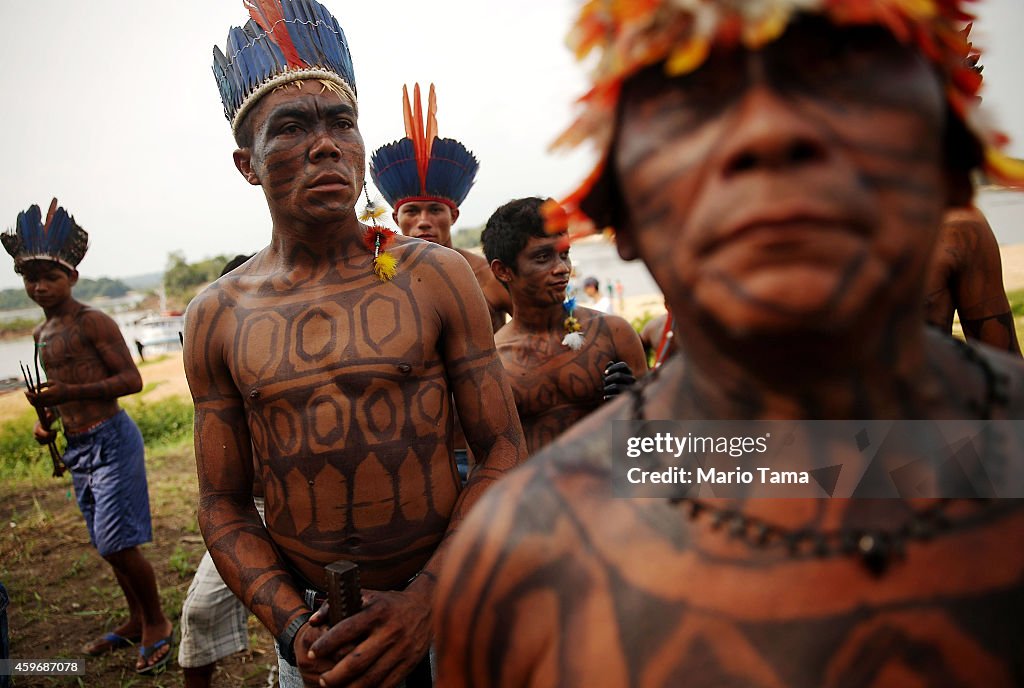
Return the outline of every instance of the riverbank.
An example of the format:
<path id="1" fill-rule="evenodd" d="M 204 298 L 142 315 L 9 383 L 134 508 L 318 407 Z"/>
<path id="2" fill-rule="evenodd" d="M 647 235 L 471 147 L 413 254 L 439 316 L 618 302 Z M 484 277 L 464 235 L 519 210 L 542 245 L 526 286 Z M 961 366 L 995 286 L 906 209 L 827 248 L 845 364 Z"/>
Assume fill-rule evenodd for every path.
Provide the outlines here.
<path id="1" fill-rule="evenodd" d="M 1001 246 L 1000 249 L 1002 264 L 1004 287 L 1007 292 L 1024 289 L 1024 244 L 1018 244 L 1009 246 Z"/>
<path id="2" fill-rule="evenodd" d="M 37 317 L 21 318 L 0 322 L 0 341 L 7 341 L 30 337 L 35 327 L 43 321 L 41 311 Z"/>

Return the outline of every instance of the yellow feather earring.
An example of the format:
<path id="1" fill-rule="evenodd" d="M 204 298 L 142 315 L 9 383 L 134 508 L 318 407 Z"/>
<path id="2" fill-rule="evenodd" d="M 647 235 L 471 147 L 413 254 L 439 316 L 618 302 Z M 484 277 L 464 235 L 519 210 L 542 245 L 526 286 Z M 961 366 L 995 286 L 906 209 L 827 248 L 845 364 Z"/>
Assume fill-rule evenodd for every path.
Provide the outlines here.
<path id="1" fill-rule="evenodd" d="M 397 272 L 398 259 L 386 251 L 387 246 L 392 240 L 395 233 L 387 228 L 379 226 L 376 222 L 387 212 L 383 204 L 376 203 L 370 198 L 368 190 L 364 185 L 364 193 L 366 197 L 366 205 L 358 217 L 360 221 L 372 223 L 372 226 L 367 227 L 364 236 L 364 240 L 368 248 L 374 253 L 373 268 L 374 272 L 381 281 L 389 281 L 394 278 Z"/>
<path id="2" fill-rule="evenodd" d="M 384 244 L 382 238 L 385 230 L 381 228 L 377 228 L 376 232 L 374 262 L 374 271 L 381 281 L 388 281 L 394 278 L 397 271 L 397 259 L 393 256 L 382 249 Z M 386 238 L 390 240 L 390 236 Z"/>

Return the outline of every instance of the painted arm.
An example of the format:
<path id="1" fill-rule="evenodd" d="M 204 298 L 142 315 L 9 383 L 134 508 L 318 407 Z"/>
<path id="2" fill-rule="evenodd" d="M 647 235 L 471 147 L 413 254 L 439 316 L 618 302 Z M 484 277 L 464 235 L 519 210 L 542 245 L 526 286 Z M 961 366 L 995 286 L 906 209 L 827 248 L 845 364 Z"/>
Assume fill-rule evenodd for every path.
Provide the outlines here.
<path id="1" fill-rule="evenodd" d="M 576 562 L 576 554 L 558 549 L 572 544 L 565 540 L 567 522 L 559 519 L 560 508 L 549 485 L 540 484 L 542 471 L 532 462 L 487 493 L 453 539 L 438 586 L 433 617 L 438 678 L 436 684 L 448 687 L 493 686 L 558 685 L 558 672 L 550 660 L 560 643 L 568 637 L 560 607 L 564 594 L 549 585 L 562 562 Z"/>
<path id="2" fill-rule="evenodd" d="M 477 459 L 476 466 L 454 509 L 448 531 L 449 536 L 487 488 L 502 476 L 527 458 L 526 446 L 513 395 L 494 344 L 493 334 L 488 326 L 487 305 L 479 291 L 466 288 L 473 275 L 450 270 L 447 275 L 451 281 L 453 293 L 462 295 L 462 299 L 447 299 L 444 304 L 446 308 L 443 352 L 457 412 L 470 448 Z M 423 570 L 437 576 L 443 545 Z"/>
<path id="3" fill-rule="evenodd" d="M 964 243 L 973 249 L 961 257 L 960 271 L 954 276 L 953 301 L 966 337 L 1020 356 L 1021 352 L 1017 339 L 1013 317 L 1003 284 L 1001 261 L 998 244 L 990 226 L 980 211 L 973 210 L 958 213 L 947 220 L 955 232 L 964 237 Z"/>
<path id="4" fill-rule="evenodd" d="M 210 553 L 225 583 L 276 637 L 294 618 L 309 611 L 276 549 L 253 504 L 253 467 L 251 441 L 242 400 L 223 357 L 223 342 L 229 327 L 230 308 L 218 299 L 218 292 L 208 290 L 194 300 L 187 310 L 184 360 L 185 370 L 195 407 L 195 450 L 199 487 L 199 524 Z"/>
<path id="5" fill-rule="evenodd" d="M 606 401 L 616 397 L 635 383 L 637 379 L 647 373 L 647 358 L 640 338 L 632 327 L 622 317 L 608 315 L 607 320 L 610 328 L 617 359 L 603 371 L 604 397 Z"/>
<path id="6" fill-rule="evenodd" d="M 476 464 L 453 509 L 445 539 L 449 538 L 466 514 L 490 485 L 527 458 L 526 445 L 511 389 L 495 347 L 493 334 L 489 325 L 488 306 L 469 264 L 438 255 L 437 271 L 440 284 L 423 286 L 440 294 L 435 303 L 442 325 L 441 353 L 459 421 Z M 430 598 L 439 571 L 445 547 L 443 542 L 408 590 L 412 592 L 420 591 Z"/>

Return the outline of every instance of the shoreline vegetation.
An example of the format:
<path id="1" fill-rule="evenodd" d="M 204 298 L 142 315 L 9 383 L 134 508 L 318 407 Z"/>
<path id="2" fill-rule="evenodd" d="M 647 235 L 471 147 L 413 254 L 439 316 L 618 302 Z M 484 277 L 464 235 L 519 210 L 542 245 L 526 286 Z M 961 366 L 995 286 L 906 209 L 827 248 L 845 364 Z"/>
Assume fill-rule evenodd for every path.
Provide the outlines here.
<path id="1" fill-rule="evenodd" d="M 37 325 L 43 322 L 42 311 L 38 317 L 22 317 L 0 322 L 0 341 L 15 340 L 31 336 L 34 329 Z"/>

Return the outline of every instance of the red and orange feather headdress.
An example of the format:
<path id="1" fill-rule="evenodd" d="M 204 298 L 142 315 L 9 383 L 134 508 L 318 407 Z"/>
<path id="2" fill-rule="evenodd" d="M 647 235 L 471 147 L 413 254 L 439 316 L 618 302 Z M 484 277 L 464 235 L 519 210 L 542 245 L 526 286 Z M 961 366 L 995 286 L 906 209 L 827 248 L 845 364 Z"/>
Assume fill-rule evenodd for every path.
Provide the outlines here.
<path id="1" fill-rule="evenodd" d="M 903 43 L 915 46 L 937 69 L 945 81 L 947 98 L 952 110 L 984 148 L 983 172 L 994 182 L 1014 187 L 1024 187 L 1024 164 L 1000 153 L 1008 138 L 982 124 L 977 114 L 982 78 L 974 66 L 979 56 L 967 38 L 972 17 L 966 6 L 973 0 L 586 0 L 567 41 L 581 60 L 594 51 L 598 53 L 590 90 L 579 99 L 581 110 L 577 118 L 551 147 L 570 148 L 590 140 L 598 148 L 599 162 L 577 189 L 562 201 L 562 208 L 550 207 L 556 217 L 548 216 L 549 225 L 564 228 L 566 222 L 589 220 L 581 205 L 603 177 L 615 126 L 616 110 L 623 83 L 643 68 L 663 62 L 668 76 L 680 75 L 699 69 L 715 46 L 744 46 L 754 50 L 780 38 L 793 18 L 801 13 L 824 14 L 837 25 L 882 25 Z"/>

